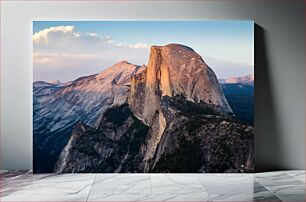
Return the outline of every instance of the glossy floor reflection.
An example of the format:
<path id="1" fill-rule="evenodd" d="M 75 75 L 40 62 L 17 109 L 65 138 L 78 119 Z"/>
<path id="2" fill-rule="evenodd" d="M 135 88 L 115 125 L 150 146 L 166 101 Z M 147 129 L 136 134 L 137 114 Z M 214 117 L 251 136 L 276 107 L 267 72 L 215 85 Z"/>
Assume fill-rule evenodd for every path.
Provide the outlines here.
<path id="1" fill-rule="evenodd" d="M 53 174 L 37 174 L 33 175 L 30 171 L 1 171 L 0 196 L 0 201 L 59 201 L 63 202 L 78 201 L 90 201 L 103 202 L 120 201 L 124 202 L 129 201 L 149 201 L 153 202 L 166 201 L 190 201 L 194 202 L 201 201 L 222 201 L 233 202 L 240 201 L 246 202 L 251 201 L 300 202 L 305 201 L 305 171 L 297 170 L 291 171 L 282 171 L 251 174 L 65 174 L 61 175 Z"/>

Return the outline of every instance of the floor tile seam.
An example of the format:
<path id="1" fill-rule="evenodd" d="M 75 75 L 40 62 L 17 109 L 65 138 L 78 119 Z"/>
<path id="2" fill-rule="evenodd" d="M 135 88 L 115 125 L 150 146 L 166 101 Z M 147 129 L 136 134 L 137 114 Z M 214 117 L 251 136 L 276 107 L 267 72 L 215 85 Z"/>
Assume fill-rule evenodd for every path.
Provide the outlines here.
<path id="1" fill-rule="evenodd" d="M 213 202 L 213 199 L 210 194 L 207 190 L 207 189 L 203 183 L 201 181 L 198 175 L 197 177 L 196 177 L 200 184 L 201 185 L 208 196 L 209 200 L 211 200 Z"/>
<path id="2" fill-rule="evenodd" d="M 153 194 L 152 187 L 152 174 L 149 174 L 150 180 L 150 193 Z"/>
<path id="3" fill-rule="evenodd" d="M 282 195 L 277 193 L 276 193 L 267 186 L 264 185 L 258 181 L 257 181 L 259 184 L 265 188 L 270 192 L 272 193 L 270 194 L 272 194 L 278 198 L 280 198 L 276 196 L 278 195 Z M 290 194 L 289 193 L 289 195 L 290 195 Z M 294 194 L 293 193 L 293 195 L 294 195 Z"/>
<path id="4" fill-rule="evenodd" d="M 91 192 L 96 180 L 97 175 L 96 173 L 92 184 L 90 188 L 90 190 L 87 196 L 86 201 L 87 202 L 89 199 Z"/>

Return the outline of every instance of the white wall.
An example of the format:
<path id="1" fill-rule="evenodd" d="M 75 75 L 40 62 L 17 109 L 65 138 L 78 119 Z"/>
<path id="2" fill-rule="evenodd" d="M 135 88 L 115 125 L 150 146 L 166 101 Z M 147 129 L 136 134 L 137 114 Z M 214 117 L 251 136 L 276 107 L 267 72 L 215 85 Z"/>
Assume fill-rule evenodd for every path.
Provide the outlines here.
<path id="1" fill-rule="evenodd" d="M 43 1 L 39 2 L 25 1 L 1 1 L 1 146 L 1 160 L 0 169 L 32 169 L 32 20 L 101 20 L 106 19 L 129 20 L 179 20 L 222 19 L 243 19 L 254 20 L 257 25 L 256 32 L 255 70 L 256 82 L 255 94 L 256 98 L 255 119 L 256 130 L 255 147 L 255 163 L 258 169 L 305 169 L 305 163 L 305 63 L 305 53 L 304 6 L 303 1 L 251 1 L 223 0 L 212 1 L 155 1 L 83 1 L 67 2 Z"/>

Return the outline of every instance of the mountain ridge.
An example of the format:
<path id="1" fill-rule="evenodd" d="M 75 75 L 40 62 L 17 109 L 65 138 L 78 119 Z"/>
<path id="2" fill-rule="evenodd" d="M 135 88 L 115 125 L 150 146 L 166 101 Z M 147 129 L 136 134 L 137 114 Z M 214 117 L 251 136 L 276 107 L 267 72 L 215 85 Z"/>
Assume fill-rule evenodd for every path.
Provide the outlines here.
<path id="1" fill-rule="evenodd" d="M 67 85 L 39 83 L 34 84 L 34 144 L 40 145 L 44 150 L 34 149 L 34 156 L 39 153 L 53 152 L 52 163 L 47 164 L 52 171 L 60 173 L 73 172 L 205 172 L 215 172 L 220 165 L 220 172 L 238 171 L 247 172 L 253 170 L 252 157 L 252 138 L 254 131 L 253 127 L 242 123 L 234 119 L 233 112 L 225 97 L 215 74 L 199 55 L 192 49 L 186 46 L 178 44 L 169 44 L 165 46 L 152 46 L 148 64 L 140 66 L 131 64 L 126 61 L 121 61 L 97 74 L 78 78 Z M 243 153 L 242 156 L 224 156 L 224 148 L 219 148 L 217 142 L 225 138 L 230 144 L 225 146 Z M 213 163 L 208 160 L 201 161 L 189 154 L 189 149 L 193 146 L 199 150 L 201 159 L 214 158 L 217 162 Z M 178 158 L 185 158 L 189 155 L 190 159 L 176 170 L 171 165 L 179 162 L 170 160 L 175 153 Z M 34 161 L 34 172 L 45 172 L 46 168 L 39 167 L 44 155 Z M 196 124 L 196 120 L 208 124 L 209 128 Z M 230 162 L 227 164 L 217 160 L 221 158 Z M 43 142 L 47 136 L 50 142 Z M 195 166 L 188 170 L 188 164 Z M 211 143 L 211 147 L 204 146 Z"/>
<path id="2" fill-rule="evenodd" d="M 127 93 L 130 87 L 130 76 L 144 68 L 143 67 L 131 64 L 125 61 L 121 61 L 97 74 L 95 74 L 78 78 L 73 81 L 62 84 L 55 84 L 39 81 L 33 83 L 33 140 L 35 145 L 37 145 L 34 149 L 34 169 L 51 172 L 50 168 L 42 167 L 39 162 L 44 161 L 41 159 L 47 159 L 45 163 L 47 166 L 54 163 L 57 159 L 59 154 L 66 144 L 71 134 L 74 125 L 80 122 L 94 128 L 98 127 L 99 122 L 107 108 L 114 106 L 123 104 L 127 98 Z"/>

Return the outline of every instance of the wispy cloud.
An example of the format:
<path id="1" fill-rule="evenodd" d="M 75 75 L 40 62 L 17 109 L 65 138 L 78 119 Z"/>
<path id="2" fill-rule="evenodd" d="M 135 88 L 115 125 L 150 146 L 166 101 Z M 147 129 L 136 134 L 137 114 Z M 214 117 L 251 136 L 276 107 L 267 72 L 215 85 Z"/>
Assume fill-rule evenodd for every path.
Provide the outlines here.
<path id="1" fill-rule="evenodd" d="M 129 47 L 132 48 L 139 49 L 143 48 L 146 49 L 150 47 L 147 43 L 137 43 L 135 44 L 130 44 Z"/>
<path id="2" fill-rule="evenodd" d="M 51 27 L 38 32 L 33 35 L 33 40 L 34 44 L 47 44 L 48 42 L 48 38 L 52 37 L 52 34 L 60 34 L 60 35 L 64 33 L 72 33 L 73 35 L 75 28 L 75 26 L 60 26 L 56 27 Z M 77 36 L 78 35 L 74 36 L 77 37 Z"/>
<path id="3" fill-rule="evenodd" d="M 134 44 L 130 44 L 125 42 L 118 43 L 114 43 L 114 42 L 111 36 L 100 36 L 96 33 L 84 33 L 76 31 L 76 26 L 59 26 L 57 27 L 51 27 L 35 33 L 34 32 L 33 39 L 34 46 L 45 46 L 45 48 L 49 48 L 56 45 L 63 47 L 67 47 L 67 45 L 79 46 L 83 46 L 94 45 L 95 47 L 100 46 L 106 45 L 117 46 L 123 46 L 131 48 L 140 49 L 147 49 L 151 46 L 145 43 L 138 42 Z M 95 44 L 91 44 L 91 42 L 95 42 Z M 58 48 L 57 51 L 61 51 Z"/>
<path id="4" fill-rule="evenodd" d="M 91 33 L 78 32 L 76 26 L 60 26 L 56 27 L 50 27 L 33 34 L 33 44 L 34 51 L 33 55 L 34 69 L 34 80 L 45 80 L 49 78 L 51 73 L 62 78 L 51 78 L 53 79 L 70 80 L 74 79 L 82 74 L 96 73 L 113 64 L 121 60 L 127 60 L 133 63 L 142 64 L 146 62 L 148 55 L 150 45 L 140 42 L 133 44 L 125 42 L 120 42 L 116 41 L 110 36 L 100 36 L 99 34 L 91 32 Z M 64 75 L 60 72 L 65 68 L 66 75 Z M 76 68 L 80 75 L 76 73 Z"/>

